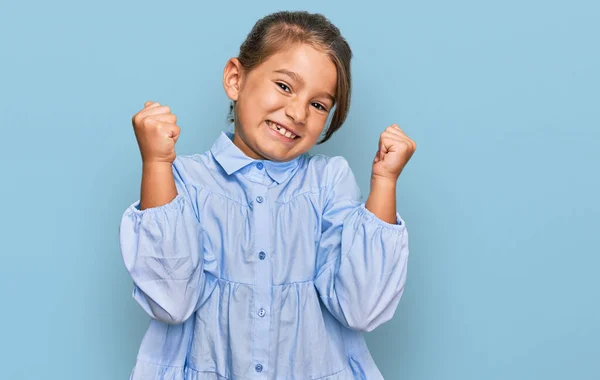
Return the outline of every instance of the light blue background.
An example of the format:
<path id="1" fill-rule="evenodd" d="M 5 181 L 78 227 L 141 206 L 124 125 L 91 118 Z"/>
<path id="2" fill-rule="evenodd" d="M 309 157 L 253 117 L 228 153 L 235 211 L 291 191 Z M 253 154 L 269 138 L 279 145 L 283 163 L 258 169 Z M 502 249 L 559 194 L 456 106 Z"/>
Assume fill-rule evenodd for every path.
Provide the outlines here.
<path id="1" fill-rule="evenodd" d="M 222 69 L 258 18 L 275 10 L 303 8 L 324 13 L 339 27 L 355 50 L 353 106 L 346 124 L 331 141 L 314 151 L 347 157 L 366 197 L 371 162 L 381 130 L 397 122 L 419 146 L 399 180 L 398 206 L 409 227 L 411 254 L 407 289 L 393 320 L 367 336 L 370 348 L 386 379 L 431 380 L 503 379 L 600 379 L 599 231 L 600 196 L 600 65 L 598 1 L 525 1 L 315 2 L 260 1 L 256 2 L 120 2 L 114 1 L 3 2 L 0 8 L 0 174 L 0 217 L 1 379 L 126 379 L 149 320 L 130 296 L 132 283 L 124 268 L 118 246 L 118 226 L 123 210 L 139 196 L 140 160 L 130 120 L 147 99 L 167 103 L 178 116 L 182 130 L 178 154 L 204 152 L 226 125 L 228 103 L 221 86 Z"/>

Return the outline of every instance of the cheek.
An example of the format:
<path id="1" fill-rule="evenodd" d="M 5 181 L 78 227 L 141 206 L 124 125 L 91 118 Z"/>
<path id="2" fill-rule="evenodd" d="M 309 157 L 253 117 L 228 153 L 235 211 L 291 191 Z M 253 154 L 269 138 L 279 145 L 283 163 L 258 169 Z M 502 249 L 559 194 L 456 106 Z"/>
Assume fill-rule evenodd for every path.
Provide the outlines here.
<path id="1" fill-rule="evenodd" d="M 326 115 L 316 114 L 316 111 L 315 114 L 311 116 L 312 118 L 310 126 L 311 134 L 317 136 L 316 139 L 318 139 L 318 137 L 325 129 L 325 125 L 327 121 L 327 117 Z"/>
<path id="2" fill-rule="evenodd" d="M 285 98 L 282 94 L 278 93 L 277 89 L 267 83 L 267 84 L 249 89 L 245 94 L 243 105 L 243 112 L 248 115 L 257 120 L 265 118 L 266 114 L 274 111 L 285 106 Z"/>
<path id="3" fill-rule="evenodd" d="M 261 109 L 261 110 L 269 112 L 284 106 L 285 102 L 285 97 L 281 94 L 276 89 L 271 86 L 264 86 L 260 91 L 261 96 L 255 97 L 259 103 L 258 105 Z"/>

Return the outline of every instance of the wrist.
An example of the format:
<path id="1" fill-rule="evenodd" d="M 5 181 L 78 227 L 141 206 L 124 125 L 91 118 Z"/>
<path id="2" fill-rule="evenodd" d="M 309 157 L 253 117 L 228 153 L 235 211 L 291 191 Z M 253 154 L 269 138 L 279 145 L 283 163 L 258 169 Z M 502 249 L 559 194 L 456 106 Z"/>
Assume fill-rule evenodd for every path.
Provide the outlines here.
<path id="1" fill-rule="evenodd" d="M 396 189 L 397 179 L 395 178 L 385 177 L 372 174 L 371 179 L 371 189 L 376 188 L 394 190 Z"/>
<path id="2" fill-rule="evenodd" d="M 142 164 L 143 170 L 158 171 L 171 171 L 172 169 L 172 164 L 171 162 L 161 161 L 143 161 Z"/>

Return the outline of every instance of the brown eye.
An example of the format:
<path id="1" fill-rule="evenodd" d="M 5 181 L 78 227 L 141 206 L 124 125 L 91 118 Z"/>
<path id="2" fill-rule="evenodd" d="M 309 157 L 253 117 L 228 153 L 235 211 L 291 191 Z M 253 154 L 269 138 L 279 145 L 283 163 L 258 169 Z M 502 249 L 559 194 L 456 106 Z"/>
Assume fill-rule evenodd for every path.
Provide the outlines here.
<path id="1" fill-rule="evenodd" d="M 286 85 L 285 84 L 280 82 L 276 82 L 277 85 L 283 90 L 287 92 L 291 92 L 290 88 Z"/>
<path id="2" fill-rule="evenodd" d="M 322 111 L 327 111 L 327 110 L 324 106 L 319 103 L 312 103 L 313 106 L 318 109 Z"/>

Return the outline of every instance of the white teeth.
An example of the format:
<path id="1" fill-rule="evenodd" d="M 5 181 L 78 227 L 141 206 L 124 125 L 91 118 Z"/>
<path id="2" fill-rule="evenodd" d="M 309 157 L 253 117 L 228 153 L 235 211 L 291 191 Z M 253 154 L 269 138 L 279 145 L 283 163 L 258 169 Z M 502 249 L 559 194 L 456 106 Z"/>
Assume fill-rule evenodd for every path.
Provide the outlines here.
<path id="1" fill-rule="evenodd" d="M 268 126 L 272 129 L 278 132 L 282 135 L 292 139 L 296 137 L 298 137 L 292 133 L 291 132 L 286 130 L 285 128 L 280 125 L 270 121 L 267 121 Z"/>

